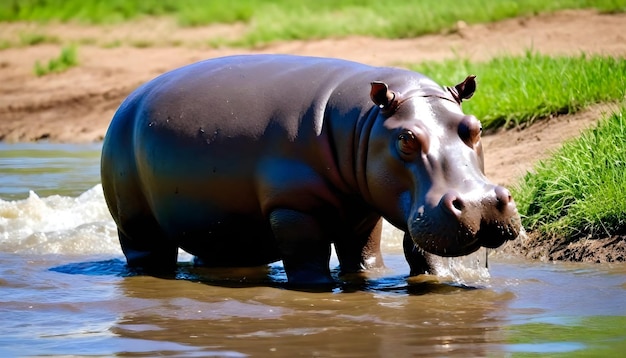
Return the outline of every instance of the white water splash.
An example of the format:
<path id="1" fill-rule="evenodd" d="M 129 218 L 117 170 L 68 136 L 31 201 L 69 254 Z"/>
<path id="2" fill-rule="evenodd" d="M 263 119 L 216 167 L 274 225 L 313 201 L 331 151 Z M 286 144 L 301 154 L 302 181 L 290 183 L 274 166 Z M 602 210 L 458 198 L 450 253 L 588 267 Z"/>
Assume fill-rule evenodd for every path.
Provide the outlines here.
<path id="1" fill-rule="evenodd" d="M 488 266 L 488 249 L 482 248 L 472 254 L 460 257 L 453 257 L 449 258 L 433 256 L 435 262 L 433 262 L 437 279 L 442 282 L 449 281 L 460 284 L 472 285 L 485 283 L 490 277 Z M 384 251 L 398 251 L 402 252 L 404 233 L 385 221 L 383 227 L 383 232 L 382 247 Z"/>
<path id="2" fill-rule="evenodd" d="M 473 285 L 485 283 L 490 277 L 490 273 L 487 266 L 489 250 L 485 248 L 482 248 L 471 254 L 465 256 L 449 258 L 437 257 L 437 262 L 435 266 L 436 273 L 440 280 L 450 280 L 459 284 Z"/>
<path id="3" fill-rule="evenodd" d="M 110 215 L 105 203 L 101 185 L 99 184 L 77 197 L 73 197 L 54 195 L 43 198 L 31 191 L 27 199 L 10 201 L 0 200 L 0 251 L 12 253 L 47 254 L 121 254 L 117 237 L 115 224 Z"/>

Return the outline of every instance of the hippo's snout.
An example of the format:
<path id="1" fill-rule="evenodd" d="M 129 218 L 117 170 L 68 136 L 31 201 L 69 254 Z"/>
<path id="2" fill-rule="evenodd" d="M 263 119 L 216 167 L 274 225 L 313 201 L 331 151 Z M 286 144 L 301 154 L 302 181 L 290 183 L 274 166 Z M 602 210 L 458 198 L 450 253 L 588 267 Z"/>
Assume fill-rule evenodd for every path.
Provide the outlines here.
<path id="1" fill-rule="evenodd" d="M 469 211 L 476 210 L 482 210 L 483 215 L 492 216 L 511 214 L 511 211 L 516 212 L 516 207 L 509 190 L 501 186 L 493 186 L 493 189 L 481 198 L 475 203 L 465 198 L 455 190 L 450 190 L 443 195 L 439 203 L 440 208 L 462 221 L 464 217 L 470 215 Z"/>
<path id="2" fill-rule="evenodd" d="M 455 190 L 449 190 L 442 195 L 437 205 L 430 209 L 424 208 L 418 211 L 410 221 L 409 228 L 412 238 L 416 245 L 431 253 L 442 256 L 459 256 L 468 254 L 475 251 L 481 247 L 495 248 L 500 246 L 506 241 L 515 239 L 519 234 L 521 227 L 519 215 L 514 201 L 509 191 L 505 187 L 494 185 L 490 185 L 479 193 L 475 191 L 463 195 Z"/>

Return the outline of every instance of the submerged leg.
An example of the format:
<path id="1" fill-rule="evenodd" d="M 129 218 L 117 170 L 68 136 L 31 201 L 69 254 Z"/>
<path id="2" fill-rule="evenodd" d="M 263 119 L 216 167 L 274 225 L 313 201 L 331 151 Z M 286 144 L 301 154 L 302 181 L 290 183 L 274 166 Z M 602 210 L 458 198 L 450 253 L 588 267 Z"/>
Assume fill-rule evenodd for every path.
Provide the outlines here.
<path id="1" fill-rule="evenodd" d="M 431 263 L 428 257 L 429 254 L 426 253 L 422 250 L 417 247 L 412 240 L 409 234 L 405 234 L 403 241 L 403 246 L 405 257 L 409 265 L 410 269 L 410 276 L 415 276 L 423 274 L 432 274 L 434 271 Z"/>
<path id="2" fill-rule="evenodd" d="M 285 271 L 290 284 L 303 285 L 318 285 L 330 284 L 334 282 L 330 274 L 329 263 L 331 251 L 330 242 L 325 236 L 317 221 L 312 215 L 289 209 L 276 209 L 270 215 L 272 229 L 280 250 Z"/>
<path id="3" fill-rule="evenodd" d="M 160 273 L 171 272 L 175 270 L 177 263 L 178 246 L 169 241 L 161 235 L 156 236 L 146 233 L 142 235 L 141 240 L 131 238 L 118 229 L 118 235 L 122 250 L 127 260 L 127 263 L 130 267 L 142 269 L 149 273 Z"/>

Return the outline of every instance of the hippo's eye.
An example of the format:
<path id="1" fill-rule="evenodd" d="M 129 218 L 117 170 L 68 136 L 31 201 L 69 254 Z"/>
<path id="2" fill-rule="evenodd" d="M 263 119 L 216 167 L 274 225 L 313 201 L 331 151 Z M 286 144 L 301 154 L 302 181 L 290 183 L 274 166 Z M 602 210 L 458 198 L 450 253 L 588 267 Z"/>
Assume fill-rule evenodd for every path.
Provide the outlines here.
<path id="1" fill-rule="evenodd" d="M 482 126 L 480 122 L 474 116 L 468 115 L 463 118 L 459 125 L 458 132 L 461 139 L 472 149 L 480 139 L 482 132 Z"/>
<path id="2" fill-rule="evenodd" d="M 407 130 L 398 135 L 397 144 L 397 148 L 401 155 L 406 159 L 410 159 L 414 154 L 419 152 L 420 148 L 420 144 L 418 139 L 416 137 L 412 132 Z"/>

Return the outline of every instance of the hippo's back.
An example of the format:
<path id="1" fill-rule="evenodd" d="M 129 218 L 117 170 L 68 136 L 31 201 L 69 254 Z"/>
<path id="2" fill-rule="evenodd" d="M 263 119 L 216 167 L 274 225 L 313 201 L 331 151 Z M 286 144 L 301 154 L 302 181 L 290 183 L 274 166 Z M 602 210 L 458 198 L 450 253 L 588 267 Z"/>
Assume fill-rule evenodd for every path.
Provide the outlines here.
<path id="1" fill-rule="evenodd" d="M 368 94 L 369 82 L 364 78 L 374 78 L 364 74 L 375 69 L 365 65 L 333 59 L 268 55 L 243 55 L 202 61 L 161 75 L 138 90 L 141 100 L 141 107 L 149 115 L 135 119 L 139 125 L 165 126 L 181 135 L 196 137 L 203 131 L 208 140 L 217 130 L 222 136 L 262 135 L 269 124 L 283 126 L 292 136 L 297 133 L 302 114 L 324 109 L 330 96 L 337 90 L 342 91 L 343 102 L 352 107 L 365 107 L 369 100 Z M 348 86 L 343 91 L 337 86 Z M 143 119 L 151 123 L 138 123 Z M 321 116 L 314 119 L 321 120 Z"/>

